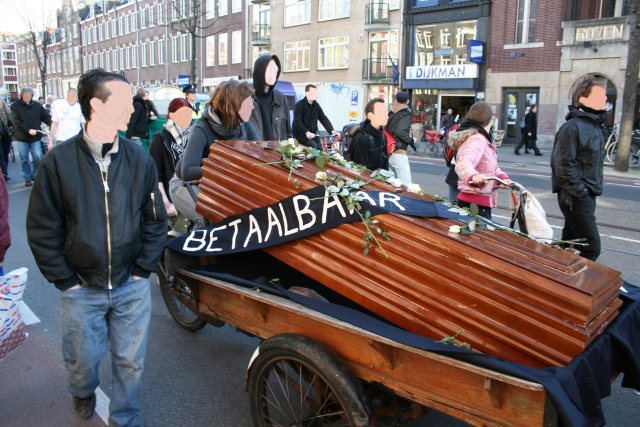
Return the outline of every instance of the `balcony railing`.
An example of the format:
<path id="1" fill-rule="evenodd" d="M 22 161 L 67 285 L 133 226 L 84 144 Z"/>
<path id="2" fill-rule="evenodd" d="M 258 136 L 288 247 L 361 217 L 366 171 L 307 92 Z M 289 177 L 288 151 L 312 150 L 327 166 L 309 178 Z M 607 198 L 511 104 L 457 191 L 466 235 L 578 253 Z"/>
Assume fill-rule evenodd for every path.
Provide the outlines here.
<path id="1" fill-rule="evenodd" d="M 393 63 L 398 64 L 397 58 L 393 58 L 393 62 L 388 58 L 369 58 L 363 60 L 363 69 L 362 80 L 393 80 Z"/>
<path id="2" fill-rule="evenodd" d="M 252 44 L 269 44 L 270 38 L 270 25 L 264 24 L 257 25 L 253 25 L 252 38 Z"/>
<path id="3" fill-rule="evenodd" d="M 389 24 L 389 3 L 372 3 L 365 5 L 365 25 L 385 24 Z"/>

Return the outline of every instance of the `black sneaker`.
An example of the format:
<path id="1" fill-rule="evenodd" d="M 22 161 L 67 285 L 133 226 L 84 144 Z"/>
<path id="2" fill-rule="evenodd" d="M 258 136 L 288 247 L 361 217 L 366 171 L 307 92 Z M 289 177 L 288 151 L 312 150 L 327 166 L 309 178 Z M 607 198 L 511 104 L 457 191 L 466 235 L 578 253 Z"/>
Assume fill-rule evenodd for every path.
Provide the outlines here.
<path id="1" fill-rule="evenodd" d="M 10 180 L 10 177 L 7 175 L 4 175 L 4 179 L 6 183 L 7 182 Z"/>
<path id="2" fill-rule="evenodd" d="M 543 153 L 542 153 L 538 152 L 540 153 L 535 153 L 535 156 L 543 156 Z"/>
<path id="3" fill-rule="evenodd" d="M 76 396 L 73 396 L 73 402 L 76 413 L 81 419 L 89 419 L 94 413 L 96 402 L 96 397 L 94 392 L 88 397 L 84 398 L 80 398 Z"/>
<path id="4" fill-rule="evenodd" d="M 519 156 L 521 154 L 517 151 L 514 151 L 514 154 Z"/>
<path id="5" fill-rule="evenodd" d="M 32 186 L 32 181 L 30 180 L 26 180 L 25 182 L 25 186 L 29 187 Z"/>

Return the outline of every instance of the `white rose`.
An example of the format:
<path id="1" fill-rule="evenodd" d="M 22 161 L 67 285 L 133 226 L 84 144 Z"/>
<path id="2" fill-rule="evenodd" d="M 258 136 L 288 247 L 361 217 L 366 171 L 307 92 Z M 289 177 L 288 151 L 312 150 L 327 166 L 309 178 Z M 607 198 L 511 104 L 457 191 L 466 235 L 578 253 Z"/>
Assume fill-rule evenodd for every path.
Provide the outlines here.
<path id="1" fill-rule="evenodd" d="M 316 178 L 322 180 L 326 180 L 327 178 L 327 174 L 325 172 L 321 171 L 316 174 Z"/>
<path id="2" fill-rule="evenodd" d="M 294 145 L 295 145 L 295 141 L 294 138 L 289 138 L 288 140 L 289 144 Z"/>
<path id="3" fill-rule="evenodd" d="M 449 233 L 459 234 L 461 230 L 460 226 L 454 225 L 452 226 L 450 226 Z"/>
<path id="4" fill-rule="evenodd" d="M 390 178 L 386 181 L 390 184 L 395 187 L 400 187 L 401 185 L 401 180 L 398 178 Z"/>
<path id="5" fill-rule="evenodd" d="M 419 185 L 414 183 L 407 185 L 408 192 L 409 191 L 416 194 L 421 194 L 422 191 Z"/>

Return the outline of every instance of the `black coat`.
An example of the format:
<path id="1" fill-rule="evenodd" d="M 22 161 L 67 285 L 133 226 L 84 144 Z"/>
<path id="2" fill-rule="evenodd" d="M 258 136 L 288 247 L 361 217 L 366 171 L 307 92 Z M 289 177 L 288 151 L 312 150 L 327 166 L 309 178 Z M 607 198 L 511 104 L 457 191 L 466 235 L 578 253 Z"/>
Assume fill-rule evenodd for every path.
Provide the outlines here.
<path id="1" fill-rule="evenodd" d="M 171 149 L 172 144 L 175 144 L 175 140 L 172 134 L 164 128 L 154 134 L 149 145 L 149 154 L 153 159 L 157 168 L 158 182 L 162 182 L 166 195 L 169 196 L 169 183 L 175 173 L 176 165 L 180 159 L 176 159 L 174 153 Z"/>
<path id="2" fill-rule="evenodd" d="M 292 133 L 289 110 L 287 104 L 286 99 L 283 93 L 277 90 L 273 89 L 273 102 L 270 108 L 271 116 L 272 136 L 273 140 L 281 141 L 292 137 Z M 265 140 L 263 127 L 262 116 L 259 100 L 255 96 L 253 100 L 254 106 L 250 120 L 257 135 L 257 140 Z"/>
<path id="3" fill-rule="evenodd" d="M 133 98 L 133 103 L 134 111 L 127 126 L 126 138 L 137 137 L 144 139 L 148 139 L 148 128 L 149 118 L 146 112 L 146 104 L 143 98 L 136 94 Z"/>
<path id="4" fill-rule="evenodd" d="M 566 117 L 567 122 L 560 128 L 556 135 L 550 161 L 552 172 L 552 189 L 555 194 L 563 190 L 573 197 L 584 197 L 588 195 L 597 196 L 601 195 L 603 190 L 603 166 L 605 151 L 605 142 L 601 130 L 601 126 L 604 120 L 602 116 L 583 111 L 570 105 L 570 111 Z"/>
<path id="5" fill-rule="evenodd" d="M 414 141 L 411 135 L 412 114 L 411 109 L 407 107 L 407 108 L 401 110 L 396 113 L 391 112 L 389 115 L 389 119 L 385 128 L 389 134 L 393 136 L 397 143 L 396 149 L 407 150 L 409 146 L 415 147 Z"/>
<path id="6" fill-rule="evenodd" d="M 454 124 L 454 119 L 452 115 L 447 113 L 448 114 L 444 115 L 441 121 L 441 128 L 447 128 L 447 129 L 453 126 Z"/>
<path id="7" fill-rule="evenodd" d="M 297 102 L 295 106 L 293 124 L 292 128 L 293 136 L 301 144 L 306 145 L 308 139 L 305 132 L 310 132 L 316 134 L 318 131 L 318 120 L 321 123 L 327 132 L 332 133 L 334 129 L 329 119 L 327 118 L 319 104 L 315 100 L 310 105 L 305 96 L 305 98 Z"/>
<path id="8" fill-rule="evenodd" d="M 11 119 L 14 126 L 14 131 L 13 136 L 16 141 L 27 142 L 36 142 L 41 140 L 44 134 L 36 133 L 36 135 L 29 135 L 29 129 L 40 130 L 42 121 L 49 126 L 51 125 L 51 116 L 41 104 L 33 100 L 28 103 L 19 100 L 11 103 Z"/>
<path id="9" fill-rule="evenodd" d="M 530 110 L 525 116 L 525 127 L 522 131 L 523 135 L 522 134 L 523 139 L 529 141 L 533 141 L 537 140 L 537 115 Z M 531 133 L 531 136 L 528 134 Z"/>
<path id="10" fill-rule="evenodd" d="M 156 269 L 166 241 L 167 216 L 159 189 L 156 168 L 153 160 L 142 147 L 120 136 L 118 151 L 111 155 L 111 162 L 105 175 L 109 190 L 105 192 L 104 177 L 80 131 L 78 135 L 53 148 L 40 162 L 27 211 L 27 235 L 29 244 L 41 273 L 60 290 L 65 290 L 81 282 L 90 287 L 106 289 L 110 286 L 116 288 L 127 282 L 132 275 L 147 277 Z"/>
<path id="11" fill-rule="evenodd" d="M 376 129 L 371 125 L 368 119 L 361 123 L 360 128 L 356 132 L 352 141 L 349 147 L 349 155 L 352 161 L 356 163 L 364 166 L 368 169 L 373 171 L 379 169 L 389 169 L 389 157 L 387 151 L 387 141 L 382 129 Z"/>

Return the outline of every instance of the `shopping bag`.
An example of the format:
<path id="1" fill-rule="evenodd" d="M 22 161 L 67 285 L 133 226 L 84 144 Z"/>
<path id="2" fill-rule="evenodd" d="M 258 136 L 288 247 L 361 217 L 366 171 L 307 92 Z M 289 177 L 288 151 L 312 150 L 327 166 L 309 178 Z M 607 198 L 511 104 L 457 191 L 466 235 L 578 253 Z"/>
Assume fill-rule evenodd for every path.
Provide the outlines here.
<path id="1" fill-rule="evenodd" d="M 529 234 L 534 237 L 541 243 L 552 243 L 549 239 L 553 239 L 553 230 L 546 220 L 546 214 L 544 210 L 533 194 L 526 192 L 525 213 L 525 218 Z"/>
<path id="2" fill-rule="evenodd" d="M 19 310 L 23 292 L 26 284 L 28 268 L 20 268 L 0 277 L 0 360 L 1 360 L 23 343 L 26 337 L 24 330 L 24 325 Z"/>

